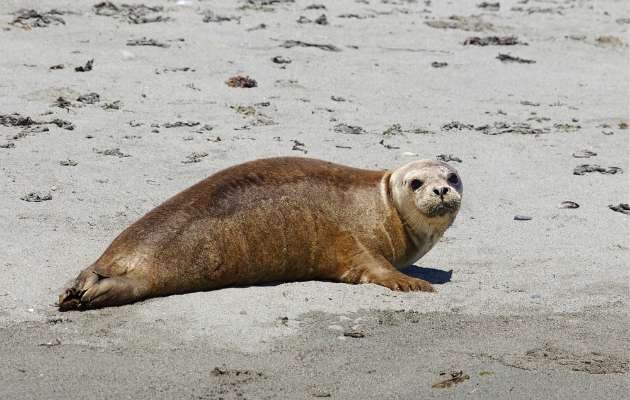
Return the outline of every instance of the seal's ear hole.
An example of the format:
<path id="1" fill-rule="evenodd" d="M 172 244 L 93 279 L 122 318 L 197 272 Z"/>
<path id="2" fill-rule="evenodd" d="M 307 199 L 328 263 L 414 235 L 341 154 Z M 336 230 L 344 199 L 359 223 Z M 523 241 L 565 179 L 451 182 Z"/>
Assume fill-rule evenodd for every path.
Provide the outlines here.
<path id="1" fill-rule="evenodd" d="M 422 187 L 423 183 L 421 180 L 417 179 L 414 179 L 410 181 L 409 185 L 412 191 L 416 191 Z"/>
<path id="2" fill-rule="evenodd" d="M 459 179 L 457 175 L 453 173 L 449 175 L 447 179 L 450 184 L 454 184 L 455 185 L 459 183 Z"/>

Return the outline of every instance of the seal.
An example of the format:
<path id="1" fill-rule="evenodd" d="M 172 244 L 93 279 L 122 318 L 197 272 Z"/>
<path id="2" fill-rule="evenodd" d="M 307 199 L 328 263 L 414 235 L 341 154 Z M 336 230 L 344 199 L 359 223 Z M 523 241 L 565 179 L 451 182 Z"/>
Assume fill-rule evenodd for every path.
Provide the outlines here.
<path id="1" fill-rule="evenodd" d="M 429 160 L 414 161 L 392 171 L 377 171 L 358 169 L 315 159 L 286 157 L 255 160 L 222 170 L 167 200 L 127 228 L 116 238 L 96 262 L 81 272 L 72 285 L 61 294 L 57 304 L 61 311 L 122 305 L 151 297 L 273 282 L 327 280 L 354 284 L 371 283 L 401 291 L 435 291 L 429 282 L 403 274 L 398 270 L 416 261 L 432 248 L 455 219 L 461 203 L 463 185 L 456 170 L 444 162 Z"/>

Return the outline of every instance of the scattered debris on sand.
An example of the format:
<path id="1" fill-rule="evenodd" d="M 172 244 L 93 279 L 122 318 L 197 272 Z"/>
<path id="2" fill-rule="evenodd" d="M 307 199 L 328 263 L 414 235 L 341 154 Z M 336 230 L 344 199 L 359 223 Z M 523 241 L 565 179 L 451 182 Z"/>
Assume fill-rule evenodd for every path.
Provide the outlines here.
<path id="1" fill-rule="evenodd" d="M 314 23 L 320 25 L 328 25 L 329 23 L 326 15 L 322 13 L 319 17 L 313 20 L 305 16 L 300 16 L 297 21 L 297 23 L 301 24 Z"/>
<path id="2" fill-rule="evenodd" d="M 56 9 L 51 10 L 47 12 L 41 13 L 33 9 L 21 9 L 16 12 L 16 18 L 9 24 L 26 29 L 30 29 L 36 27 L 40 28 L 48 26 L 52 24 L 56 25 L 60 24 L 65 26 L 65 20 L 59 16 L 64 14 Z"/>
<path id="3" fill-rule="evenodd" d="M 21 127 L 26 127 L 39 124 L 43 122 L 37 122 L 33 120 L 30 116 L 23 116 L 17 113 L 11 114 L 0 114 L 0 125 L 6 126 Z"/>
<path id="4" fill-rule="evenodd" d="M 383 141 L 386 139 L 381 139 L 379 142 L 379 144 L 386 148 L 391 150 L 392 149 L 400 149 L 400 147 L 387 144 Z"/>
<path id="5" fill-rule="evenodd" d="M 44 347 L 53 347 L 58 346 L 62 344 L 61 340 L 58 338 L 56 338 L 52 341 L 40 343 L 39 342 L 39 346 Z"/>
<path id="6" fill-rule="evenodd" d="M 463 130 L 473 130 L 474 126 L 470 124 L 466 124 L 458 121 L 452 121 L 447 123 L 446 123 L 441 126 L 441 129 L 445 131 L 458 130 L 458 131 Z"/>
<path id="7" fill-rule="evenodd" d="M 537 107 L 540 106 L 540 103 L 536 102 L 532 102 L 527 100 L 524 100 L 520 101 L 520 103 L 521 105 Z"/>
<path id="8" fill-rule="evenodd" d="M 267 27 L 268 26 L 264 23 L 260 23 L 260 24 L 254 26 L 247 29 L 245 30 L 249 32 L 259 30 L 266 29 Z"/>
<path id="9" fill-rule="evenodd" d="M 476 36 L 472 37 L 468 37 L 463 43 L 464 45 L 485 46 L 501 46 L 524 45 L 528 43 L 520 42 L 517 37 L 513 36 L 491 36 L 481 37 Z"/>
<path id="10" fill-rule="evenodd" d="M 292 140 L 293 144 L 292 150 L 295 151 L 299 151 L 304 153 L 305 154 L 309 153 L 308 152 L 305 147 L 305 145 L 304 143 L 294 139 Z"/>
<path id="11" fill-rule="evenodd" d="M 48 68 L 51 70 L 58 70 L 66 68 L 64 64 L 55 64 L 57 65 L 53 65 Z"/>
<path id="12" fill-rule="evenodd" d="M 86 104 L 94 104 L 100 102 L 100 95 L 95 92 L 91 92 L 86 94 L 80 95 L 77 99 L 77 101 Z"/>
<path id="13" fill-rule="evenodd" d="M 314 20 L 314 23 L 320 25 L 328 25 L 329 23 L 326 15 L 325 14 L 321 14 L 319 17 Z"/>
<path id="14" fill-rule="evenodd" d="M 163 124 L 162 125 L 163 128 L 171 128 L 190 127 L 194 127 L 200 125 L 200 122 L 194 121 L 176 121 L 174 122 L 167 122 Z"/>
<path id="15" fill-rule="evenodd" d="M 389 136 L 395 136 L 402 135 L 403 131 L 401 125 L 397 123 L 393 124 L 382 132 L 382 135 Z"/>
<path id="16" fill-rule="evenodd" d="M 578 203 L 571 201 L 564 201 L 559 204 L 558 208 L 565 209 L 576 209 L 580 207 Z"/>
<path id="17" fill-rule="evenodd" d="M 168 68 L 163 68 L 161 71 L 156 69 L 154 72 L 157 74 L 175 72 L 194 72 L 197 70 L 196 69 L 189 67 L 166 67 Z"/>
<path id="18" fill-rule="evenodd" d="M 440 373 L 440 376 L 450 375 L 450 378 L 444 380 L 439 382 L 432 385 L 432 388 L 437 389 L 444 389 L 464 382 L 469 379 L 470 379 L 469 375 L 463 373 L 463 371 L 456 371 L 458 372 Z"/>
<path id="19" fill-rule="evenodd" d="M 114 17 L 122 19 L 131 24 L 138 24 L 158 22 L 164 22 L 170 20 L 170 18 L 162 15 L 153 15 L 157 13 L 164 11 L 164 7 L 160 6 L 155 6 L 153 7 L 142 4 L 122 4 L 119 6 L 109 1 L 103 1 L 93 6 L 95 14 L 101 16 Z"/>
<path id="20" fill-rule="evenodd" d="M 343 335 L 344 337 L 359 338 L 363 338 L 366 336 L 364 332 L 353 330 L 347 330 L 349 331 L 344 331 Z"/>
<path id="21" fill-rule="evenodd" d="M 231 376 L 254 377 L 254 376 L 261 377 L 265 377 L 264 373 L 247 370 L 229 369 L 224 365 L 221 367 L 216 367 L 210 372 L 214 376 Z"/>
<path id="22" fill-rule="evenodd" d="M 476 31 L 474 32 L 490 31 L 494 30 L 494 26 L 492 23 L 486 22 L 479 16 L 472 15 L 468 17 L 454 15 L 446 19 L 425 21 L 425 24 L 433 28 L 440 29 L 455 29 L 467 31 Z"/>
<path id="23" fill-rule="evenodd" d="M 233 20 L 240 21 L 240 17 L 232 16 L 219 15 L 210 10 L 205 10 L 207 11 L 204 11 L 202 15 L 203 15 L 202 21 L 205 23 L 217 23 L 231 21 Z"/>
<path id="24" fill-rule="evenodd" d="M 295 0 L 245 0 L 243 5 L 238 8 L 244 10 L 250 9 L 260 11 L 274 11 L 273 6 L 282 4 L 295 3 Z"/>
<path id="25" fill-rule="evenodd" d="M 461 158 L 455 156 L 450 154 L 440 154 L 436 156 L 436 159 L 445 162 L 455 162 L 462 163 L 462 162 Z"/>
<path id="26" fill-rule="evenodd" d="M 574 132 L 579 130 L 582 128 L 581 125 L 568 123 L 556 123 L 552 126 L 557 130 L 565 132 Z"/>
<path id="27" fill-rule="evenodd" d="M 272 62 L 278 64 L 289 64 L 293 61 L 287 57 L 279 56 L 275 56 L 272 58 Z"/>
<path id="28" fill-rule="evenodd" d="M 595 41 L 597 45 L 602 46 L 608 46 L 613 47 L 624 46 L 626 45 L 624 41 L 620 38 L 615 36 L 607 35 L 604 36 L 596 37 Z"/>
<path id="29" fill-rule="evenodd" d="M 630 215 L 630 204 L 626 203 L 620 203 L 617 205 L 608 205 L 609 208 L 614 211 Z"/>
<path id="30" fill-rule="evenodd" d="M 14 140 L 27 135 L 29 133 L 45 132 L 49 130 L 48 127 L 42 125 L 53 124 L 59 127 L 68 130 L 73 130 L 74 126 L 71 122 L 56 118 L 50 121 L 35 121 L 30 117 L 21 115 L 17 113 L 13 114 L 0 114 L 0 125 L 14 127 L 20 127 L 25 128 L 21 133 L 13 137 Z"/>
<path id="31" fill-rule="evenodd" d="M 512 367 L 528 370 L 538 370 L 550 368 L 555 369 L 558 367 L 573 371 L 578 371 L 593 374 L 622 374 L 627 373 L 629 364 L 627 360 L 617 355 L 595 352 L 577 353 L 570 351 L 545 343 L 544 345 L 528 350 L 523 354 L 506 355 L 502 357 L 501 362 Z"/>
<path id="32" fill-rule="evenodd" d="M 93 148 L 93 150 L 95 153 L 107 156 L 112 156 L 120 158 L 130 157 L 130 155 L 128 154 L 122 153 L 119 148 L 107 149 L 101 150 Z"/>
<path id="33" fill-rule="evenodd" d="M 84 66 L 79 66 L 75 67 L 75 71 L 78 72 L 87 72 L 92 70 L 93 69 L 94 59 L 89 59 Z"/>
<path id="34" fill-rule="evenodd" d="M 583 164 L 576 167 L 573 172 L 574 175 L 584 175 L 587 173 L 591 173 L 595 172 L 605 174 L 615 174 L 620 173 L 618 174 L 624 173 L 622 169 L 618 167 L 611 167 L 605 168 L 595 164 Z"/>
<path id="35" fill-rule="evenodd" d="M 595 156 L 597 156 L 597 152 L 596 154 L 595 152 L 585 149 L 577 151 L 571 154 L 575 158 L 589 158 Z"/>
<path id="36" fill-rule="evenodd" d="M 19 134 L 18 132 L 17 138 L 18 138 L 31 134 L 44 132 L 48 132 L 49 130 L 48 126 L 42 125 L 34 125 L 36 126 L 27 127 L 23 129 Z"/>
<path id="37" fill-rule="evenodd" d="M 141 38 L 128 40 L 126 44 L 128 46 L 152 46 L 157 47 L 166 48 L 170 47 L 170 45 L 166 43 L 160 42 L 154 39 L 146 38 L 147 37 L 143 37 Z"/>
<path id="38" fill-rule="evenodd" d="M 416 127 L 418 128 L 413 128 L 405 130 L 405 132 L 416 134 L 435 134 L 436 132 L 426 128 Z"/>
<path id="39" fill-rule="evenodd" d="M 340 96 L 331 95 L 331 100 L 338 102 L 345 102 L 348 101 L 344 98 Z"/>
<path id="40" fill-rule="evenodd" d="M 31 192 L 21 197 L 20 199 L 27 202 L 40 202 L 52 200 L 52 196 L 50 192 L 45 193 L 41 192 Z"/>
<path id="41" fill-rule="evenodd" d="M 62 166 L 74 166 L 78 165 L 78 162 L 75 161 L 70 159 L 66 159 L 68 160 L 63 160 L 58 163 Z"/>
<path id="42" fill-rule="evenodd" d="M 326 7 L 324 4 L 320 4 L 314 3 L 316 4 L 311 4 L 306 7 L 305 6 L 305 10 L 319 10 L 326 9 Z"/>
<path id="43" fill-rule="evenodd" d="M 496 11 L 500 10 L 500 3 L 498 2 L 488 2 L 484 1 L 481 3 L 477 4 L 477 7 L 485 10 L 492 11 Z"/>
<path id="44" fill-rule="evenodd" d="M 74 130 L 74 125 L 72 122 L 64 120 L 57 118 L 56 118 L 49 122 L 49 123 L 55 125 L 60 128 L 67 130 Z"/>
<path id="45" fill-rule="evenodd" d="M 268 107 L 270 104 L 266 102 L 264 103 L 259 103 L 252 106 L 248 106 L 240 105 L 230 106 L 234 111 L 246 118 L 251 118 L 247 125 L 243 126 L 242 129 L 248 129 L 254 126 L 264 126 L 275 125 L 276 123 L 272 118 L 257 110 L 257 108 L 262 107 Z"/>
<path id="46" fill-rule="evenodd" d="M 561 6 L 557 7 L 530 7 L 526 8 L 522 7 L 513 7 L 509 10 L 516 12 L 523 12 L 529 15 L 538 13 L 543 14 L 554 14 L 563 15 L 564 7 Z"/>
<path id="47" fill-rule="evenodd" d="M 202 158 L 208 157 L 208 153 L 204 152 L 198 153 L 199 152 L 194 152 L 187 156 L 186 155 L 186 160 L 182 161 L 182 163 L 187 164 L 196 163 L 200 162 Z"/>
<path id="48" fill-rule="evenodd" d="M 508 133 L 513 133 L 527 135 L 535 135 L 542 134 L 546 131 L 540 128 L 533 128 L 530 124 L 522 122 L 515 123 L 501 122 L 495 122 L 491 125 L 485 125 L 479 126 L 475 128 L 476 131 L 480 131 L 484 134 L 489 135 L 496 135 Z"/>
<path id="49" fill-rule="evenodd" d="M 363 19 L 373 18 L 377 17 L 373 14 L 369 14 L 361 15 L 354 13 L 343 13 L 345 14 L 341 14 L 337 15 L 338 18 L 353 19 Z"/>
<path id="50" fill-rule="evenodd" d="M 61 96 L 54 101 L 52 105 L 52 106 L 68 110 L 72 105 L 71 101 L 70 101 L 65 98 Z"/>
<path id="51" fill-rule="evenodd" d="M 122 105 L 121 101 L 117 100 L 112 102 L 107 102 L 102 105 L 101 108 L 105 110 L 119 110 L 122 106 Z"/>
<path id="52" fill-rule="evenodd" d="M 344 123 L 340 123 L 336 125 L 335 125 L 333 129 L 335 133 L 350 134 L 356 134 L 354 135 L 363 134 L 367 132 L 362 128 L 363 127 L 351 125 Z"/>
<path id="53" fill-rule="evenodd" d="M 256 110 L 255 107 L 251 106 L 235 105 L 237 106 L 231 106 L 232 109 L 236 112 L 245 116 L 252 116 L 256 114 Z"/>
<path id="54" fill-rule="evenodd" d="M 231 87 L 238 88 L 250 88 L 257 87 L 257 81 L 253 79 L 252 79 L 248 76 L 242 76 L 238 75 L 230 78 L 226 82 L 227 85 Z"/>
<path id="55" fill-rule="evenodd" d="M 297 40 L 286 40 L 279 46 L 284 48 L 303 47 L 312 47 L 327 51 L 337 52 L 341 51 L 341 49 L 331 44 L 322 44 L 305 42 Z"/>
<path id="56" fill-rule="evenodd" d="M 507 63 L 522 63 L 529 64 L 536 63 L 536 61 L 534 60 L 521 58 L 507 54 L 499 53 L 499 54 L 496 58 L 502 62 Z"/>

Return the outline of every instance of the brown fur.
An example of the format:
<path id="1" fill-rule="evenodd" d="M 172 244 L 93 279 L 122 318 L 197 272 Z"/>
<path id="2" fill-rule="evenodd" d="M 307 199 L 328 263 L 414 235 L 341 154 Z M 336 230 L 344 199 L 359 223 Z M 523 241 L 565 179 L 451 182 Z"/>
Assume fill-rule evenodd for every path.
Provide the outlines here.
<path id="1" fill-rule="evenodd" d="M 404 185 L 404 175 L 424 170 L 431 177 L 430 169 L 440 167 L 452 170 L 446 164 L 430 161 L 417 168 L 406 166 L 410 171 L 383 172 L 357 169 L 318 160 L 302 158 L 271 158 L 240 164 L 219 172 L 176 195 L 148 213 L 121 233 L 94 264 L 83 271 L 72 286 L 61 294 L 58 303 L 61 310 L 92 308 L 124 304 L 150 297 L 277 281 L 290 281 L 322 279 L 353 283 L 375 283 L 397 290 L 434 291 L 428 282 L 403 275 L 396 269 L 416 260 L 430 249 L 453 220 L 459 206 L 446 216 L 428 218 L 416 210 L 398 210 L 415 206 L 404 202 L 407 196 L 394 185 Z"/>

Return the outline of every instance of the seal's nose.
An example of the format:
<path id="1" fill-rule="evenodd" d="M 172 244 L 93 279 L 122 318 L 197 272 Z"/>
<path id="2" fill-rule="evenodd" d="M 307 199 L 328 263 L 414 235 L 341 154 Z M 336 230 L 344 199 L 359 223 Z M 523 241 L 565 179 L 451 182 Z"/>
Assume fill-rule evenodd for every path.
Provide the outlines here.
<path id="1" fill-rule="evenodd" d="M 449 190 L 449 188 L 445 186 L 443 187 L 437 187 L 433 189 L 433 193 L 437 195 L 438 196 L 443 197 Z"/>

